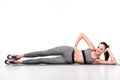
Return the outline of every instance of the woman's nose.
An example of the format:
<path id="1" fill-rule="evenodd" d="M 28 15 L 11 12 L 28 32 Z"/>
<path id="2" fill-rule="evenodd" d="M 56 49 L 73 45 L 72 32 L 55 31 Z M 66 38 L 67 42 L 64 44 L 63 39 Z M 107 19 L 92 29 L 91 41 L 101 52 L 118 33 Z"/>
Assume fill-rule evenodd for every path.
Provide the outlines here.
<path id="1" fill-rule="evenodd" d="M 100 48 L 96 49 L 99 51 L 100 51 Z"/>

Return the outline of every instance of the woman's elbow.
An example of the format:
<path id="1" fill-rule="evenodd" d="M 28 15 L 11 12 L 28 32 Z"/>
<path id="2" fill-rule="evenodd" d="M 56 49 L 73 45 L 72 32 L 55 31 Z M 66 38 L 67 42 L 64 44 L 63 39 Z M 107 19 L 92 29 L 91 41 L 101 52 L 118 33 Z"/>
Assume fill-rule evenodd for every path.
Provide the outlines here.
<path id="1" fill-rule="evenodd" d="M 113 62 L 110 64 L 115 65 L 117 64 L 117 62 Z"/>
<path id="2" fill-rule="evenodd" d="M 84 33 L 80 33 L 80 35 L 84 35 Z"/>
<path id="3" fill-rule="evenodd" d="M 84 35 L 84 33 L 80 33 L 80 36 L 83 37 Z"/>

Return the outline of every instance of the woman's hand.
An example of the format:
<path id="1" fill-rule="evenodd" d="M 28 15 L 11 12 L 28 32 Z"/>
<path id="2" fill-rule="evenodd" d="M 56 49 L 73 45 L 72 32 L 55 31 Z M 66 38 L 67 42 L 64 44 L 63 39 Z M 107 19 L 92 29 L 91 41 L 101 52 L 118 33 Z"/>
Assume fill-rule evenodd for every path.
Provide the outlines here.
<path id="1" fill-rule="evenodd" d="M 106 48 L 105 53 L 106 51 L 111 52 L 110 48 Z"/>
<path id="2" fill-rule="evenodd" d="M 76 46 L 75 48 L 74 46 L 75 53 L 78 53 L 79 51 Z"/>

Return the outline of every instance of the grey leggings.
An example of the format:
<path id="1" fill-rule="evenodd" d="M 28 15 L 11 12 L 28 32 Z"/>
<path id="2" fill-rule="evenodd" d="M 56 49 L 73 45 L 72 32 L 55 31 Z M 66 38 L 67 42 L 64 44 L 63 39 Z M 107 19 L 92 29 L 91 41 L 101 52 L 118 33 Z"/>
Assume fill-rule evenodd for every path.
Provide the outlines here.
<path id="1" fill-rule="evenodd" d="M 46 58 L 42 58 L 32 59 L 24 60 L 23 59 L 22 64 L 42 64 L 40 63 L 47 64 L 73 64 L 74 63 L 73 56 L 74 52 L 74 48 L 69 46 L 60 46 L 58 47 L 57 47 L 50 49 L 42 51 L 37 51 L 25 54 L 24 53 L 24 57 L 28 58 L 39 57 L 50 56 L 54 55 L 52 56 L 57 55 L 58 55 L 58 57 Z"/>

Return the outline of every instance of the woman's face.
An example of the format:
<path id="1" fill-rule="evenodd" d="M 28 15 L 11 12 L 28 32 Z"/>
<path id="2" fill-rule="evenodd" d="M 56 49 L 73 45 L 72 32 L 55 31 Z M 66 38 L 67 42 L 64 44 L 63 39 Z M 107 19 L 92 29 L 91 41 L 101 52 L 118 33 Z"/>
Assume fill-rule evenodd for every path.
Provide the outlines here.
<path id="1" fill-rule="evenodd" d="M 101 54 L 105 52 L 105 50 L 106 50 L 104 45 L 103 44 L 99 44 L 96 50 L 97 54 Z"/>

